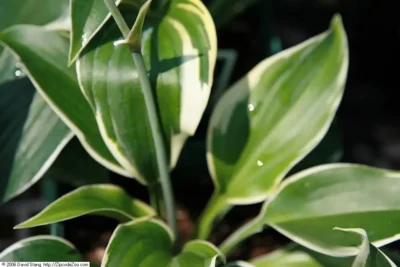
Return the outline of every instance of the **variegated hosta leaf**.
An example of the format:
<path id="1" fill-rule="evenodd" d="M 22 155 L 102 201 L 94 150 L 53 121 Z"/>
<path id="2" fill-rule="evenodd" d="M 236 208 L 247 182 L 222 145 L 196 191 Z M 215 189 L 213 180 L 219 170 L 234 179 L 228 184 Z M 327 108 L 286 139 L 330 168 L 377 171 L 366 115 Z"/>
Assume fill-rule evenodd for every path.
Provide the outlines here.
<path id="1" fill-rule="evenodd" d="M 142 52 L 149 75 L 156 97 L 167 147 L 170 157 L 170 165 L 174 167 L 187 136 L 194 135 L 208 101 L 216 58 L 216 35 L 213 22 L 207 10 L 200 0 L 171 0 L 168 13 L 158 22 L 149 19 L 143 31 Z M 121 33 L 114 23 L 108 23 L 96 36 L 78 61 L 77 68 L 78 76 L 82 90 L 95 113 L 101 134 L 110 151 L 122 166 L 144 183 L 157 179 L 158 173 L 154 145 L 145 103 L 136 67 L 127 46 L 116 42 L 121 39 Z M 121 6 L 125 14 L 130 12 L 130 5 Z M 126 17 L 132 19 L 135 15 Z"/>
<path id="2" fill-rule="evenodd" d="M 67 194 L 53 202 L 37 215 L 22 223 L 16 226 L 18 229 L 50 224 L 71 219 L 88 214 L 93 214 L 106 216 L 114 218 L 122 222 L 126 222 L 139 217 L 154 216 L 155 212 L 144 202 L 132 198 L 121 188 L 113 185 L 104 184 L 100 185 L 95 185 L 83 186 Z"/>
<path id="3" fill-rule="evenodd" d="M 73 244 L 61 238 L 52 236 L 46 236 L 37 236 L 24 239 L 15 243 L 0 253 L 0 262 L 71 262 L 82 261 L 82 257 L 74 246 Z"/>
<path id="4" fill-rule="evenodd" d="M 103 0 L 70 0 L 71 6 L 71 18 L 72 22 L 71 41 L 69 53 L 69 61 L 71 65 L 75 61 L 86 45 L 90 42 L 93 37 L 111 17 L 111 16 Z M 140 5 L 140 1 L 134 0 L 114 0 L 118 6 L 121 2 L 130 4 L 139 7 Z"/>
<path id="5" fill-rule="evenodd" d="M 346 164 L 331 164 L 308 169 L 289 178 L 283 183 L 281 188 L 271 200 L 267 201 L 258 219 L 260 223 L 270 225 L 278 231 L 300 244 L 316 251 L 334 256 L 348 256 L 353 255 L 358 251 L 353 247 L 359 244 L 359 240 L 339 231 L 332 231 L 334 227 L 351 228 L 360 228 L 365 229 L 371 242 L 377 246 L 382 246 L 390 243 L 400 238 L 400 229 L 397 223 L 400 219 L 398 208 L 400 204 L 400 195 L 397 190 L 400 185 L 400 173 L 358 165 Z"/>
<path id="6" fill-rule="evenodd" d="M 215 267 L 219 264 L 224 262 L 224 258 L 215 246 L 205 241 L 197 240 L 187 243 L 179 255 L 174 257 L 172 253 L 173 241 L 172 233 L 166 225 L 160 221 L 153 219 L 144 219 L 138 219 L 128 223 L 119 225 L 113 234 L 107 248 L 102 262 L 102 266 L 107 267 L 112 267 L 116 266 L 120 267 L 131 266 L 151 267 L 155 266 L 178 267 Z"/>
<path id="7" fill-rule="evenodd" d="M 51 109 L 43 98 L 36 94 L 33 86 L 27 78 L 10 81 L 0 85 L 0 186 L 0 204 L 9 200 L 19 195 L 29 188 L 39 180 L 50 167 L 61 151 L 73 136 L 70 130 Z"/>
<path id="8" fill-rule="evenodd" d="M 89 154 L 97 161 L 111 170 L 129 177 L 129 174 L 118 164 L 105 145 L 98 131 L 97 124 L 92 111 L 89 105 L 83 96 L 80 90 L 74 69 L 67 67 L 68 50 L 68 39 L 61 36 L 56 32 L 48 31 L 41 27 L 23 25 L 10 28 L 0 34 L 0 40 L 18 56 L 25 68 L 26 72 L 38 91 L 44 98 L 49 105 L 64 122 L 76 135 Z"/>
<path id="9" fill-rule="evenodd" d="M 329 127 L 335 114 L 342 96 L 348 69 L 348 48 L 346 36 L 340 16 L 336 16 L 332 21 L 330 29 L 326 32 L 263 61 L 230 89 L 218 103 L 210 122 L 208 137 L 208 164 L 218 192 L 232 204 L 247 204 L 261 202 L 274 191 L 281 180 L 293 166 L 307 155 L 322 139 Z"/>
<path id="10" fill-rule="evenodd" d="M 362 229 L 347 229 L 337 228 L 335 229 L 344 232 L 351 233 L 354 235 L 361 237 L 362 241 L 359 252 L 353 262 L 352 267 L 397 267 L 384 253 L 373 245 L 369 243 L 368 237 L 366 231 Z"/>
<path id="11" fill-rule="evenodd" d="M 68 21 L 64 20 L 69 17 L 69 9 L 68 0 L 60 0 L 56 1 L 52 0 L 13 0 L 11 1 L 0 1 L 0 32 L 8 27 L 19 24 L 25 24 L 42 25 L 49 29 L 65 29 L 69 28 Z M 0 47 L 0 84 L 19 77 L 23 74 L 20 70 L 16 59 L 10 52 L 2 47 Z"/>
<path id="12" fill-rule="evenodd" d="M 268 254 L 264 256 L 261 256 L 252 260 L 251 263 L 256 267 L 324 267 L 320 264 L 308 254 L 301 251 L 279 250 Z"/>
<path id="13" fill-rule="evenodd" d="M 400 204 L 400 195 L 397 190 L 400 186 L 400 173 L 391 171 L 353 164 L 329 164 L 312 168 L 293 175 L 283 182 L 279 190 L 270 199 L 266 201 L 259 216 L 241 228 L 233 234 L 220 246 L 221 250 L 226 253 L 247 237 L 260 231 L 264 225 L 268 225 L 302 246 L 318 252 L 336 257 L 354 256 L 358 250 L 354 247 L 359 245 L 359 239 L 339 231 L 333 231 L 334 227 L 349 228 L 360 228 L 365 229 L 371 242 L 376 246 L 382 246 L 400 239 L 400 228 L 398 224 L 400 220 L 400 213 L 398 208 Z"/>

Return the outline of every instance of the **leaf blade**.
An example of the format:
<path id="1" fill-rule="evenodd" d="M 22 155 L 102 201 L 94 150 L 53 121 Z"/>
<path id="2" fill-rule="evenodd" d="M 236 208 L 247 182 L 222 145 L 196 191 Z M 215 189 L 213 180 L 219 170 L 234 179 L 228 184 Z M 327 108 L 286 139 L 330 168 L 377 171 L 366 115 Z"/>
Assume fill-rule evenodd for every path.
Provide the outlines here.
<path id="1" fill-rule="evenodd" d="M 72 244 L 65 240 L 61 238 L 52 236 L 36 236 L 34 237 L 26 238 L 10 246 L 0 253 L 0 261 L 20 262 L 25 261 L 25 262 L 44 261 L 54 262 L 55 261 L 82 261 L 82 257 L 77 250 Z"/>
<path id="2" fill-rule="evenodd" d="M 248 204 L 260 202 L 273 192 L 280 181 L 293 166 L 310 152 L 320 141 L 328 129 L 342 96 L 348 67 L 348 51 L 347 40 L 340 17 L 336 16 L 332 21 L 330 30 L 299 45 L 274 56 L 261 63 L 228 91 L 218 104 L 212 116 L 208 132 L 207 157 L 209 168 L 217 191 L 226 196 L 231 204 Z"/>
<path id="3" fill-rule="evenodd" d="M 76 76 L 73 69 L 67 69 L 67 62 L 68 40 L 54 32 L 49 32 L 42 28 L 35 26 L 24 26 L 15 26 L 5 31 L 0 34 L 0 40 L 8 46 L 21 60 L 25 67 L 27 74 L 41 95 L 51 107 L 64 122 L 76 135 L 90 155 L 97 161 L 111 170 L 116 172 L 125 176 L 130 176 L 115 160 L 108 150 L 98 132 L 98 128 L 92 111 L 80 91 Z M 61 83 L 65 89 L 63 90 L 57 90 Z"/>
<path id="4" fill-rule="evenodd" d="M 43 210 L 40 213 L 15 227 L 17 229 L 32 227 L 54 223 L 71 219 L 88 214 L 97 214 L 111 217 L 123 222 L 131 220 L 138 217 L 151 216 L 155 215 L 154 211 L 145 203 L 131 198 L 124 190 L 116 186 L 103 184 L 104 185 L 91 185 L 81 187 L 65 195 L 52 203 Z"/>
<path id="5" fill-rule="evenodd" d="M 260 222 L 266 223 L 298 243 L 317 252 L 339 257 L 354 255 L 358 251 L 353 247 L 357 244 L 357 239 L 349 237 L 337 231 L 332 231 L 334 227 L 349 228 L 361 228 L 365 229 L 374 245 L 381 246 L 399 239 L 398 230 L 390 223 L 400 218 L 397 207 L 400 200 L 398 194 L 393 190 L 400 181 L 399 173 L 353 164 L 330 164 L 309 169 L 293 176 L 285 181 L 278 192 L 265 204 L 259 218 Z M 370 199 L 370 196 L 378 193 L 384 197 L 378 199 Z"/>

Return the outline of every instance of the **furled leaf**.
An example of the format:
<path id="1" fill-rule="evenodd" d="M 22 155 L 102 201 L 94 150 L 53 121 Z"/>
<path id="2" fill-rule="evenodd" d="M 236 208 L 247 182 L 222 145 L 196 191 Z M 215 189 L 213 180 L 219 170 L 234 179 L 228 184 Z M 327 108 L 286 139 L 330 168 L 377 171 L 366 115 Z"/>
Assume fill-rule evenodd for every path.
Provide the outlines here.
<path id="1" fill-rule="evenodd" d="M 142 52 L 152 85 L 155 92 L 171 166 L 175 165 L 186 138 L 194 134 L 208 102 L 216 58 L 216 35 L 214 25 L 207 10 L 199 0 L 171 0 L 169 10 L 160 22 L 149 21 L 143 30 L 142 41 Z M 137 175 L 140 182 L 145 183 L 157 179 L 158 175 L 153 138 L 151 133 L 147 111 L 136 67 L 127 45 L 116 42 L 123 37 L 114 23 L 108 23 L 96 36 L 78 61 L 77 70 L 82 91 L 95 112 L 102 136 L 113 155 L 124 168 Z M 136 15 L 126 16 L 131 25 Z M 124 14 L 132 10 L 126 5 Z M 136 8 L 132 8 L 133 15 Z"/>
<path id="2" fill-rule="evenodd" d="M 278 251 L 265 255 L 267 256 L 262 256 L 252 260 L 251 263 L 256 267 L 323 267 L 307 253 L 299 251 L 294 251 L 278 250 Z"/>
<path id="3" fill-rule="evenodd" d="M 358 254 L 354 260 L 352 267 L 396 267 L 396 265 L 380 250 L 373 245 L 369 243 L 367 233 L 362 229 L 350 229 L 336 228 L 336 230 L 354 234 L 362 239 L 362 244 L 361 242 L 360 250 Z"/>
<path id="4" fill-rule="evenodd" d="M 77 138 L 73 138 L 66 146 L 46 173 L 45 178 L 62 182 L 76 187 L 91 184 L 102 184 L 110 182 L 110 172 L 91 157 L 82 146 Z"/>
<path id="5" fill-rule="evenodd" d="M 348 49 L 347 40 L 340 16 L 335 16 L 328 31 L 292 48 L 282 52 L 262 62 L 228 91 L 218 103 L 210 121 L 208 137 L 208 164 L 218 192 L 232 204 L 248 204 L 262 201 L 275 190 L 281 180 L 295 164 L 305 157 L 321 140 L 330 126 L 342 96 L 348 69 Z"/>
<path id="6" fill-rule="evenodd" d="M 26 228 L 49 224 L 66 220 L 89 214 L 92 214 L 108 216 L 124 222 L 131 220 L 138 217 L 151 216 L 155 215 L 152 209 L 146 204 L 138 200 L 132 198 L 122 189 L 118 186 L 102 184 L 104 185 L 95 185 L 83 186 L 65 195 L 49 205 L 45 209 L 35 216 L 28 220 L 16 226 L 15 228 Z"/>
<path id="7" fill-rule="evenodd" d="M 91 156 L 97 161 L 113 171 L 129 177 L 127 172 L 120 167 L 105 145 L 99 133 L 97 125 L 92 111 L 79 88 L 75 72 L 73 68 L 67 68 L 67 62 L 68 40 L 55 32 L 47 31 L 39 26 L 27 26 L 23 25 L 10 28 L 0 34 L 0 40 L 16 54 L 24 65 L 27 74 L 39 92 L 50 106 L 64 122 L 74 133 Z"/>
<path id="8" fill-rule="evenodd" d="M 67 241 L 61 238 L 52 236 L 36 236 L 34 237 L 26 238 L 10 246 L 0 253 L 0 262 L 61 262 L 71 262 L 82 261 L 82 257 L 73 245 Z"/>
<path id="9" fill-rule="evenodd" d="M 35 93 L 33 86 L 28 79 L 24 78 L 8 82 L 0 85 L 0 163 L 0 185 L 0 203 L 7 201 L 23 192 L 39 180 L 49 168 L 64 147 L 73 136 L 69 129 L 50 108 L 41 96 Z"/>
<path id="10" fill-rule="evenodd" d="M 287 179 L 273 198 L 266 202 L 260 215 L 255 221 L 269 225 L 296 242 L 304 246 L 319 252 L 334 256 L 350 256 L 357 253 L 356 247 L 359 243 L 359 239 L 339 231 L 332 231 L 334 227 L 351 228 L 364 228 L 369 238 L 374 245 L 379 247 L 399 239 L 400 231 L 396 222 L 400 219 L 398 208 L 400 204 L 400 195 L 397 190 L 400 185 L 400 173 L 358 165 L 346 164 L 331 164 L 312 168 L 297 174 Z"/>
<path id="11" fill-rule="evenodd" d="M 150 267 L 157 266 L 180 267 L 216 267 L 216 264 L 224 261 L 223 257 L 217 249 L 211 244 L 205 241 L 192 241 L 186 244 L 180 254 L 174 257 L 172 253 L 173 237 L 171 232 L 168 227 L 158 220 L 142 218 L 125 224 L 119 225 L 113 234 L 107 248 L 101 266 L 110 267 L 116 266 L 120 267 L 131 266 L 135 262 L 135 266 Z"/>

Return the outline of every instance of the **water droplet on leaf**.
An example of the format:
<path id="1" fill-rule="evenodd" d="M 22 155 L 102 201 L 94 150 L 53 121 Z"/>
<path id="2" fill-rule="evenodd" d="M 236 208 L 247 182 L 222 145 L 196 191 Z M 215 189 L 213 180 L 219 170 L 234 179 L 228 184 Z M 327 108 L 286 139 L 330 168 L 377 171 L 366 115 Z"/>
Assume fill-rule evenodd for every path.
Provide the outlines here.
<path id="1" fill-rule="evenodd" d="M 253 104 L 249 104 L 248 106 L 248 110 L 251 112 L 255 110 L 255 106 Z"/>

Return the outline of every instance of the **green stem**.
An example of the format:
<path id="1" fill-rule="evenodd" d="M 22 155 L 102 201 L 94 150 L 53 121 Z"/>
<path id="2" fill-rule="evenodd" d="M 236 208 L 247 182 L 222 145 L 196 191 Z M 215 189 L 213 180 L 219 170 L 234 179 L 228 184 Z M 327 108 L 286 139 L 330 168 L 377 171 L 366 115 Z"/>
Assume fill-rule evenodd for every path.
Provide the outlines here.
<path id="1" fill-rule="evenodd" d="M 230 206 L 227 202 L 225 198 L 215 193 L 211 198 L 203 212 L 200 217 L 197 232 L 197 239 L 206 239 L 212 230 L 214 224 L 218 218 L 220 218 L 229 210 Z"/>
<path id="2" fill-rule="evenodd" d="M 162 194 L 162 190 L 159 183 L 157 183 L 153 185 L 148 185 L 149 196 L 150 198 L 150 203 L 151 205 L 160 217 L 162 217 L 162 214 L 164 214 L 163 209 L 163 205 Z"/>
<path id="3" fill-rule="evenodd" d="M 155 147 L 161 187 L 165 204 L 165 208 L 167 220 L 168 223 L 177 238 L 177 225 L 175 207 L 173 192 L 169 175 L 169 166 L 162 133 L 153 95 L 150 82 L 144 62 L 142 54 L 139 52 L 133 52 L 132 54 L 138 73 L 145 101 L 154 143 Z M 115 4 L 113 0 L 104 0 L 110 12 L 114 18 L 124 37 L 126 39 L 129 35 L 130 30 L 122 15 Z"/>
<path id="4" fill-rule="evenodd" d="M 222 253 L 226 255 L 228 255 L 238 244 L 246 239 L 251 236 L 257 233 L 262 231 L 264 225 L 261 220 L 257 217 L 251 221 L 240 228 L 227 238 L 219 247 Z"/>

